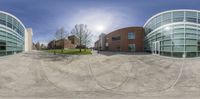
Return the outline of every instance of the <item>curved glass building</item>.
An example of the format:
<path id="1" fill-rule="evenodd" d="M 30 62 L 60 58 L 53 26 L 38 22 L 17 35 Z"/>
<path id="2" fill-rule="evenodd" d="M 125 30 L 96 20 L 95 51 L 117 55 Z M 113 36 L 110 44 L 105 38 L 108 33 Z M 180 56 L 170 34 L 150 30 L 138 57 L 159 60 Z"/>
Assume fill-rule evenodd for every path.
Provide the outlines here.
<path id="1" fill-rule="evenodd" d="M 12 15 L 8 13 L 1 11 L 0 12 L 0 56 L 8 55 L 21 52 L 25 50 L 25 36 L 26 31 L 25 27 L 21 21 L 19 19 Z"/>
<path id="2" fill-rule="evenodd" d="M 200 11 L 196 10 L 187 10 L 183 9 L 185 10 L 172 10 L 159 13 L 153 16 L 145 23 L 144 28 L 145 30 L 144 47 L 145 50 L 153 53 L 154 54 L 158 54 L 167 56 L 180 57 L 195 57 L 200 56 Z"/>

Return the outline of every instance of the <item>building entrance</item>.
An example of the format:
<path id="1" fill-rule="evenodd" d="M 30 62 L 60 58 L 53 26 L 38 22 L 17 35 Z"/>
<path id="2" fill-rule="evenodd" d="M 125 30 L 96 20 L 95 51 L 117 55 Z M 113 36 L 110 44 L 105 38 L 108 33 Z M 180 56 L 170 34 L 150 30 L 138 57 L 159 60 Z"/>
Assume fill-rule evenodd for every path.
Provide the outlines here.
<path id="1" fill-rule="evenodd" d="M 6 42 L 4 41 L 0 41 L 0 51 L 5 50 L 6 50 Z"/>
<path id="2" fill-rule="evenodd" d="M 153 54 L 160 55 L 160 41 L 156 41 L 154 42 L 153 43 L 152 50 L 153 48 L 152 53 Z"/>

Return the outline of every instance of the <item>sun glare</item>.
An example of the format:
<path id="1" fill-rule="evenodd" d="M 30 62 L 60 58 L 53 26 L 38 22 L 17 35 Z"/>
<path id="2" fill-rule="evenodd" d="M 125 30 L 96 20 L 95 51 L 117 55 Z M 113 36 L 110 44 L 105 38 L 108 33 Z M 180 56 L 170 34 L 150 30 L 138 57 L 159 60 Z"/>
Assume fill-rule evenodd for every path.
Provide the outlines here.
<path id="1" fill-rule="evenodd" d="M 105 29 L 106 28 L 102 25 L 98 25 L 97 24 L 96 29 L 98 32 L 103 32 Z"/>

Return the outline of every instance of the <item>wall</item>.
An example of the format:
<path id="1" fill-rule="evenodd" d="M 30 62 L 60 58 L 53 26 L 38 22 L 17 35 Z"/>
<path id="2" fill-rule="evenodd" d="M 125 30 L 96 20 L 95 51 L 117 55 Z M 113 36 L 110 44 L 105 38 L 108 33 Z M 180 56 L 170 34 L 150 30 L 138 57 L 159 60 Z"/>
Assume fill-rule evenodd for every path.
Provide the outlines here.
<path id="1" fill-rule="evenodd" d="M 129 27 L 121 29 L 120 29 L 112 32 L 106 35 L 106 49 L 112 51 L 119 51 L 118 48 L 116 47 L 120 47 L 121 50 L 120 51 L 129 51 L 128 46 L 130 44 L 135 44 L 136 48 L 137 53 L 138 52 L 142 52 L 144 48 L 143 47 L 144 30 L 142 27 L 141 27 Z M 128 33 L 130 32 L 134 32 L 135 34 L 135 39 L 131 40 L 128 39 Z M 115 36 L 120 36 L 121 39 L 117 41 L 113 41 L 112 38 L 113 37 L 117 37 Z"/>

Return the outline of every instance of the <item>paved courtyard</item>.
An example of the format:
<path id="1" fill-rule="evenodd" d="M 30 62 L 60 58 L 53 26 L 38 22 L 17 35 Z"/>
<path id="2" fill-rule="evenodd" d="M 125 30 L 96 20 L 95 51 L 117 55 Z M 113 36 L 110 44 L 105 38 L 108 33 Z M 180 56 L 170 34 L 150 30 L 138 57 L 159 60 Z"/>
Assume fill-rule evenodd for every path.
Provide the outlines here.
<path id="1" fill-rule="evenodd" d="M 41 99 L 45 98 L 50 99 L 82 98 L 88 99 L 111 99 L 123 99 L 121 98 L 139 99 L 191 99 L 192 96 L 195 99 L 199 99 L 200 95 L 200 58 L 195 58 L 181 59 L 158 56 L 142 53 L 125 53 L 103 52 L 99 54 L 95 52 L 91 55 L 85 55 L 81 56 L 75 55 L 57 55 L 49 54 L 45 52 L 36 51 L 32 51 L 32 52 L 13 55 L 12 56 L 0 57 L 0 99 Z"/>

